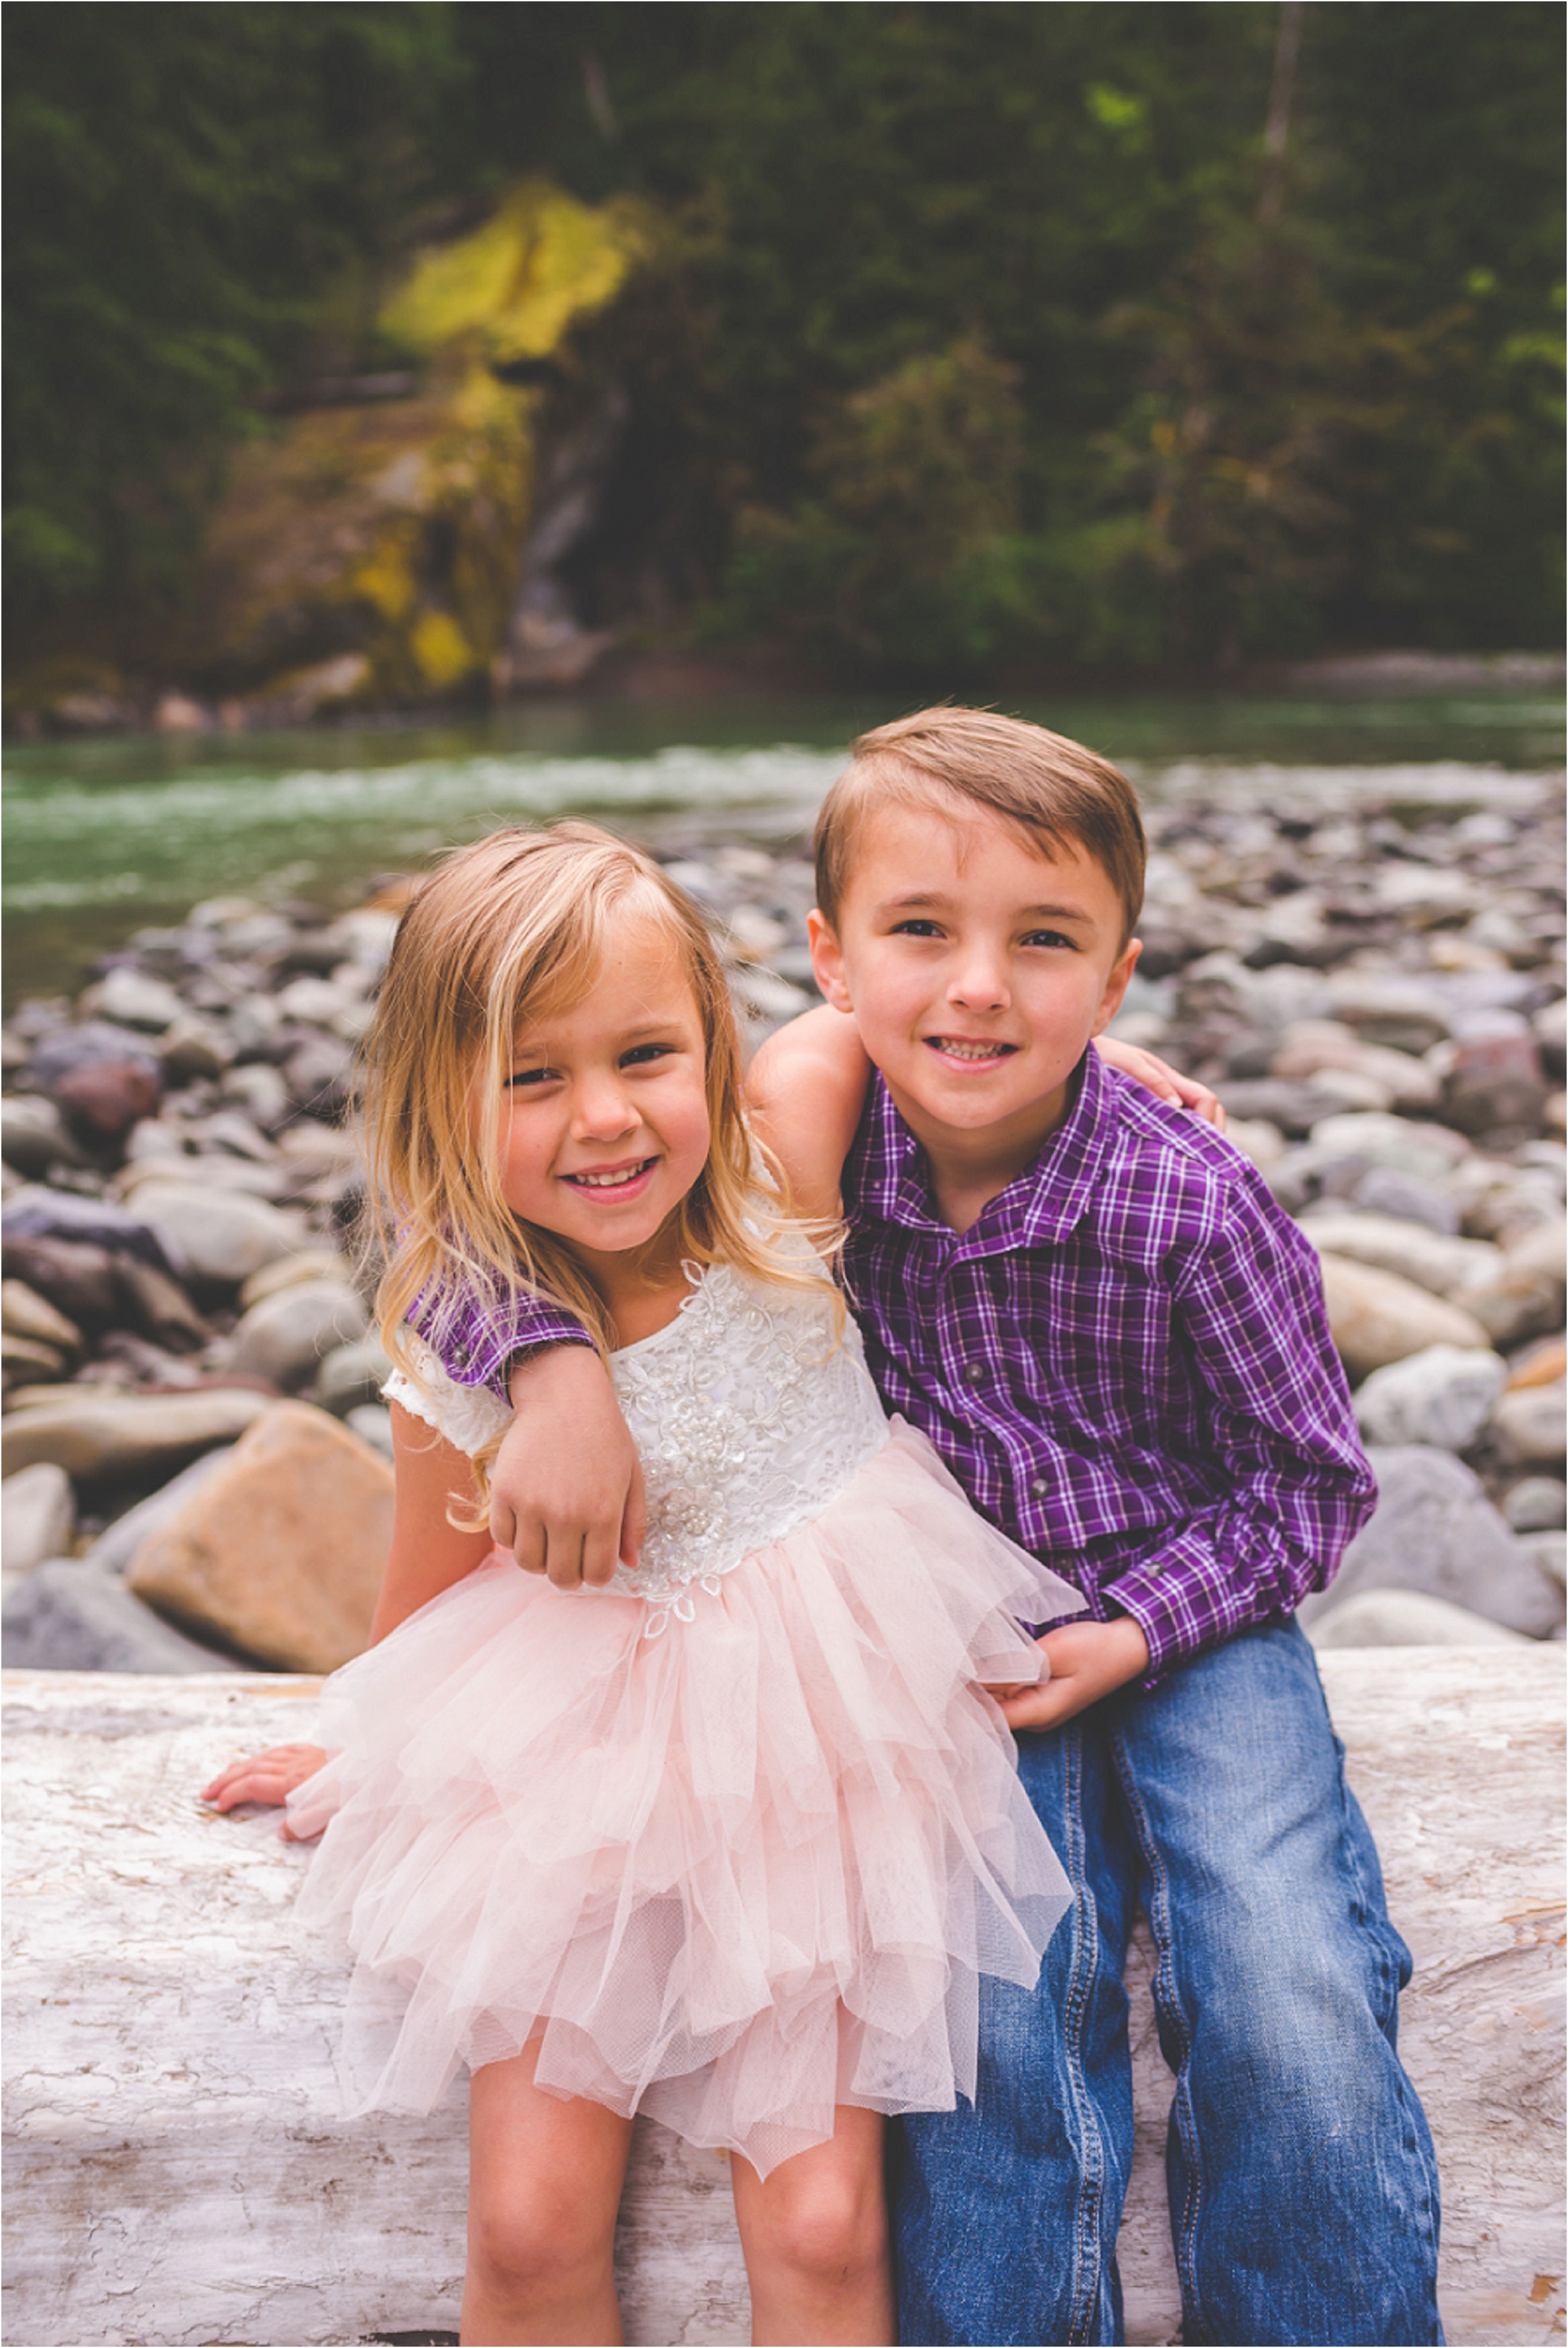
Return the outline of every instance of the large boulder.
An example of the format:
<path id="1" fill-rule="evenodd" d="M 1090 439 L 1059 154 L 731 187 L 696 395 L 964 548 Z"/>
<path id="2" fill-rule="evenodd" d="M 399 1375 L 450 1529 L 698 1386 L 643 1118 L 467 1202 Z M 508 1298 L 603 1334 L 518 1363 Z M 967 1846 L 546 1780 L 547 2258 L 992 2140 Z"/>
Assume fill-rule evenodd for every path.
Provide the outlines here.
<path id="1" fill-rule="evenodd" d="M 234 1659 L 189 1638 L 129 1593 L 117 1578 L 87 1561 L 55 1557 L 25 1577 L 6 1594 L 2 1612 L 5 1668 L 84 1673 L 188 1674 L 238 1671 Z"/>
<path id="2" fill-rule="evenodd" d="M 1480 1432 L 1507 1381 L 1507 1366 L 1496 1353 L 1436 1344 L 1374 1372 L 1354 1396 L 1358 1421 L 1368 1444 L 1387 1446 L 1424 1443 L 1456 1452 L 1464 1450 Z"/>
<path id="3" fill-rule="evenodd" d="M 154 1231 L 166 1251 L 190 1279 L 208 1286 L 237 1286 L 265 1264 L 299 1251 L 307 1241 L 302 1220 L 260 1198 L 156 1175 L 136 1186 L 136 1214 Z"/>
<path id="4" fill-rule="evenodd" d="M 1389 1364 L 1436 1345 L 1483 1351 L 1490 1345 L 1486 1331 L 1471 1314 L 1396 1273 L 1326 1254 L 1321 1259 L 1330 1332 L 1353 1385 Z"/>
<path id="5" fill-rule="evenodd" d="M 187 1628 L 283 1670 L 331 1671 L 364 1650 L 389 1552 L 393 1514 L 393 1474 L 385 1460 L 330 1416 L 304 1404 L 287 1402 L 270 1406 L 215 1472 L 190 1493 L 178 1512 L 150 1531 L 133 1556 L 126 1578 L 130 1590 Z"/>
<path id="6" fill-rule="evenodd" d="M 172 1470 L 198 1454 L 237 1438 L 268 1406 L 266 1396 L 253 1390 L 236 1387 L 200 1388 L 179 1394 L 136 1395 L 86 1385 L 47 1390 L 25 1409 L 13 1409 L 0 1424 L 0 1464 L 5 1476 L 40 1460 L 53 1461 L 77 1481 L 129 1478 L 162 1468 Z"/>
<path id="7" fill-rule="evenodd" d="M 1511 1531 L 1472 1470 L 1446 1450 L 1414 1445 L 1373 1449 L 1368 1453 L 1380 1488 L 1375 1514 L 1348 1548 L 1330 1590 L 1305 1600 L 1299 1613 L 1305 1626 L 1313 1627 L 1328 1608 L 1371 1589 L 1407 1589 L 1435 1597 L 1534 1639 L 1548 1638 L 1560 1620 L 1560 1598 L 1519 1537 Z"/>
<path id="8" fill-rule="evenodd" d="M 50 1558 L 66 1553 L 75 1529 L 76 1514 L 74 1495 L 69 1478 L 56 1464 L 41 1461 L 19 1470 L 0 1483 L 0 1560 L 8 1584 Z"/>

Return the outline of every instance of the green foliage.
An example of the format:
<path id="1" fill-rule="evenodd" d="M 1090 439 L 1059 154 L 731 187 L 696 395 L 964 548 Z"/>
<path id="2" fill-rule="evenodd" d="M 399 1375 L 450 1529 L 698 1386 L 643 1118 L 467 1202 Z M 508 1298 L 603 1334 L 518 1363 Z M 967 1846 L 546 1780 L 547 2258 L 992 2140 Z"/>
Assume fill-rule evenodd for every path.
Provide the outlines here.
<path id="1" fill-rule="evenodd" d="M 518 173 L 545 173 L 585 201 L 635 195 L 664 231 L 618 302 L 579 337 L 555 407 L 567 418 L 611 377 L 629 391 L 632 417 L 604 525 L 574 561 L 573 588 L 593 621 L 702 611 L 712 631 L 779 633 L 866 665 L 946 683 L 1009 662 L 1198 667 L 1329 643 L 1554 644 L 1559 633 L 1561 12 L 1532 0 L 1368 0 L 1305 9 L 1278 225 L 1259 226 L 1262 155 L 1280 11 L 1266 0 L 582 0 L 81 5 L 16 0 L 9 12 L 12 499 L 6 554 L 33 604 L 67 607 L 179 563 L 230 436 L 246 427 L 257 387 L 296 366 L 373 365 L 377 290 L 416 225 L 469 226 Z"/>
<path id="2" fill-rule="evenodd" d="M 169 587 L 180 578 L 231 438 L 252 426 L 255 392 L 309 345 L 328 282 L 374 266 L 403 210 L 425 181 L 421 140 L 450 62 L 447 11 L 437 5 L 97 5 L 66 7 L 21 0 L 6 14 L 7 462 L 6 572 L 17 614 L 42 621 L 64 602 Z"/>

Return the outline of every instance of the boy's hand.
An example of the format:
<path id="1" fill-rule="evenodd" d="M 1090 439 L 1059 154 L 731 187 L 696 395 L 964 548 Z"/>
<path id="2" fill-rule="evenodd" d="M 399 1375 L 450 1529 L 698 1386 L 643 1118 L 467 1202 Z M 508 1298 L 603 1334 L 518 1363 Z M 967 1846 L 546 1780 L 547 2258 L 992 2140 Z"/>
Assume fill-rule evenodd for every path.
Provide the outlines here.
<path id="1" fill-rule="evenodd" d="M 1070 1622 L 1037 1640 L 1050 1665 L 1050 1677 L 1037 1685 L 1027 1685 L 1013 1693 L 992 1689 L 1010 1729 L 1038 1731 L 1057 1727 L 1100 1699 L 1147 1673 L 1151 1658 L 1145 1633 L 1131 1616 L 1119 1616 L 1107 1622 Z"/>
<path id="2" fill-rule="evenodd" d="M 1154 1054 L 1109 1035 L 1097 1036 L 1094 1045 L 1104 1060 L 1172 1106 L 1185 1107 L 1223 1133 L 1226 1123 L 1225 1109 L 1212 1089 L 1175 1069 Z"/>
<path id="3" fill-rule="evenodd" d="M 608 1584 L 620 1560 L 635 1568 L 647 1525 L 641 1466 L 605 1365 L 598 1354 L 582 1345 L 564 1344 L 543 1349 L 514 1369 L 507 1383 L 518 1421 L 504 1438 L 491 1470 L 490 1534 L 499 1548 L 512 1551 L 521 1570 L 544 1575 L 559 1589 Z"/>
<path id="4" fill-rule="evenodd" d="M 309 1744 L 291 1744 L 268 1749 L 229 1765 L 202 1792 L 201 1798 L 221 1813 L 246 1803 L 279 1806 L 322 1768 L 329 1756 L 323 1748 Z M 309 1835 L 293 1832 L 286 1819 L 279 1830 L 284 1840 L 307 1840 L 322 1829 L 316 1826 Z"/>

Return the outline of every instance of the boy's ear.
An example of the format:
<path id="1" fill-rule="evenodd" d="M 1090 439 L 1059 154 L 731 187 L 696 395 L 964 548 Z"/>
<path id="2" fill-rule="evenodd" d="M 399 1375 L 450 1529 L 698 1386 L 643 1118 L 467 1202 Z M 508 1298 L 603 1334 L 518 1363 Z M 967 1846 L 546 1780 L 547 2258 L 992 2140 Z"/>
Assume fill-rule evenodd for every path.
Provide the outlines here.
<path id="1" fill-rule="evenodd" d="M 1115 1017 L 1122 1005 L 1132 974 L 1142 952 L 1141 941 L 1134 939 L 1129 942 L 1109 974 L 1091 1033 L 1094 1036 L 1101 1035 Z"/>
<path id="2" fill-rule="evenodd" d="M 813 909 L 808 917 L 808 936 L 815 978 L 825 999 L 833 1008 L 846 1014 L 853 1010 L 846 982 L 842 951 L 833 929 L 819 911 Z"/>

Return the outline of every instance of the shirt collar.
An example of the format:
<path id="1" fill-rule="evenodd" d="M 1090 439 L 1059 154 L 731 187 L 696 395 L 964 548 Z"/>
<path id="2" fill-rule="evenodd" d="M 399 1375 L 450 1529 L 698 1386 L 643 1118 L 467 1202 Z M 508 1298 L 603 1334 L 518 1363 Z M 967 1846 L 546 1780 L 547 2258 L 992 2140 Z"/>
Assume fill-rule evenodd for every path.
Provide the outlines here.
<path id="1" fill-rule="evenodd" d="M 1108 1076 L 1099 1054 L 1090 1047 L 1078 1066 L 1075 1100 L 1065 1119 L 1047 1141 L 1037 1159 L 989 1202 L 974 1225 L 956 1243 L 967 1252 L 982 1254 L 1059 1241 L 1081 1220 L 1089 1204 L 1108 1144 Z M 923 1149 L 896 1107 L 880 1074 L 874 1071 L 862 1149 L 856 1214 L 955 1237 L 937 1211 Z"/>

